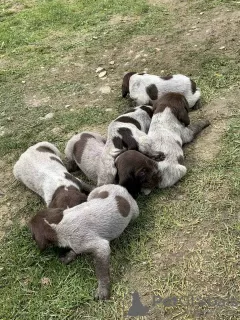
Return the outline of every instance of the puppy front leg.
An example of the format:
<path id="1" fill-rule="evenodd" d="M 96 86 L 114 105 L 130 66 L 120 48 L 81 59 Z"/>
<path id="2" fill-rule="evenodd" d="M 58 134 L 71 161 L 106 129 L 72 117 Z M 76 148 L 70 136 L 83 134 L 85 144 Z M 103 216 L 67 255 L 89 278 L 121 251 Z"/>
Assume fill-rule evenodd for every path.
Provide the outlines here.
<path id="1" fill-rule="evenodd" d="M 68 264 L 76 259 L 77 255 L 73 250 L 71 250 L 64 255 L 66 256 L 61 257 L 60 260 L 63 264 Z"/>
<path id="2" fill-rule="evenodd" d="M 182 134 L 182 138 L 183 144 L 185 144 L 191 142 L 202 130 L 210 125 L 210 122 L 207 120 L 202 120 L 196 123 L 192 124 L 191 124 L 187 127 L 184 128 Z"/>
<path id="3" fill-rule="evenodd" d="M 110 259 L 110 250 L 109 241 L 105 240 L 102 240 L 98 242 L 97 246 L 94 251 L 95 265 L 96 274 L 98 281 L 98 287 L 95 295 L 95 299 L 98 300 L 105 300 L 110 298 L 110 273 L 109 269 Z"/>

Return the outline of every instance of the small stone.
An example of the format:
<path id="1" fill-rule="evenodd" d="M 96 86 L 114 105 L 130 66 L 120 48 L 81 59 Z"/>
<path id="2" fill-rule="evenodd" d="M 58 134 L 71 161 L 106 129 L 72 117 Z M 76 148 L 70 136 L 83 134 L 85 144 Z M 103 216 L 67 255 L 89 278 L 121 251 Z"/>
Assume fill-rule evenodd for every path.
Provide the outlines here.
<path id="1" fill-rule="evenodd" d="M 66 109 L 70 107 L 70 105 L 65 105 L 65 107 Z"/>
<path id="2" fill-rule="evenodd" d="M 104 78 L 102 77 L 106 76 L 107 73 L 105 69 L 104 71 L 100 72 L 98 76 L 100 77 L 98 78 Z"/>
<path id="3" fill-rule="evenodd" d="M 1 129 L 0 134 L 1 137 L 4 136 L 5 132 L 6 131 L 2 130 Z"/>
<path id="4" fill-rule="evenodd" d="M 123 65 L 125 66 L 129 65 L 129 62 L 127 62 Z"/>
<path id="5" fill-rule="evenodd" d="M 91 37 L 95 40 L 97 40 L 99 38 L 96 36 Z"/>
<path id="6" fill-rule="evenodd" d="M 197 45 L 194 45 L 194 47 L 197 47 Z"/>
<path id="7" fill-rule="evenodd" d="M 198 27 L 194 25 L 193 27 L 192 25 L 192 29 L 196 29 Z"/>
<path id="8" fill-rule="evenodd" d="M 161 70 L 161 73 L 164 73 L 165 71 L 166 70 Z"/>
<path id="9" fill-rule="evenodd" d="M 73 112 L 75 110 L 72 108 L 71 107 L 70 112 Z"/>
<path id="10" fill-rule="evenodd" d="M 147 54 L 143 54 L 144 57 L 147 57 L 149 55 Z"/>
<path id="11" fill-rule="evenodd" d="M 23 80 L 22 83 L 25 84 L 27 82 Z"/>
<path id="12" fill-rule="evenodd" d="M 162 50 L 160 48 L 156 48 L 154 49 L 158 52 Z"/>
<path id="13" fill-rule="evenodd" d="M 205 12 L 200 12 L 200 15 L 203 15 L 204 13 Z"/>
<path id="14" fill-rule="evenodd" d="M 134 59 L 138 59 L 141 55 L 139 54 L 137 54 Z"/>
<path id="15" fill-rule="evenodd" d="M 109 94 L 111 91 L 111 87 L 109 86 L 104 86 L 100 88 L 99 91 L 104 94 Z"/>
<path id="16" fill-rule="evenodd" d="M 222 46 L 218 49 L 223 50 L 225 49 L 225 46 Z"/>
<path id="17" fill-rule="evenodd" d="M 146 59 L 144 58 L 140 61 L 145 62 L 146 62 Z"/>
<path id="18" fill-rule="evenodd" d="M 104 68 L 100 67 L 99 66 L 96 70 L 96 73 L 98 73 L 104 70 Z"/>
<path id="19" fill-rule="evenodd" d="M 43 117 L 39 118 L 43 120 L 48 120 L 53 118 L 54 114 L 53 113 L 49 113 L 47 114 Z"/>
<path id="20" fill-rule="evenodd" d="M 13 121 L 13 118 L 11 117 L 7 117 L 8 122 L 9 121 Z"/>
<path id="21" fill-rule="evenodd" d="M 7 202 L 7 203 L 8 208 L 11 204 L 10 202 Z"/>
<path id="22" fill-rule="evenodd" d="M 114 109 L 110 108 L 106 108 L 105 110 L 106 112 L 110 112 Z"/>
<path id="23" fill-rule="evenodd" d="M 115 62 L 113 60 L 109 62 L 110 65 L 114 65 Z"/>
<path id="24" fill-rule="evenodd" d="M 188 36 L 189 36 L 192 34 L 190 33 L 185 34 Z"/>
<path id="25" fill-rule="evenodd" d="M 41 284 L 44 286 L 48 286 L 51 285 L 51 280 L 49 278 L 45 277 L 44 276 L 41 280 Z"/>

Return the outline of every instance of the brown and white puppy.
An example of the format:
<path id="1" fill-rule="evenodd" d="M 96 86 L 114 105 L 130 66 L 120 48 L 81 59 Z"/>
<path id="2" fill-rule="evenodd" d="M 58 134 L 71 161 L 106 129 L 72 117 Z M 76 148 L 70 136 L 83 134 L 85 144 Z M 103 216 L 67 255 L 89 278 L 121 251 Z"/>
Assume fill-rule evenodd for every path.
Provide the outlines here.
<path id="1" fill-rule="evenodd" d="M 163 95 L 170 92 L 174 92 L 183 94 L 188 102 L 190 108 L 196 109 L 200 107 L 200 99 L 201 93 L 199 88 L 197 88 L 196 83 L 188 77 L 181 74 L 171 75 L 163 77 L 149 74 L 141 74 L 134 72 L 129 72 L 124 76 L 122 86 L 122 96 L 126 97 L 129 92 L 131 100 L 132 98 L 136 103 L 136 105 L 149 104 L 158 99 Z"/>
<path id="2" fill-rule="evenodd" d="M 36 242 L 40 250 L 43 250 L 51 244 L 61 247 L 71 248 L 65 257 L 61 259 L 63 263 L 68 264 L 77 257 L 80 253 L 92 253 L 95 259 L 95 264 L 96 274 L 98 281 L 98 287 L 95 298 L 100 299 L 108 299 L 110 295 L 110 280 L 109 273 L 110 247 L 109 242 L 114 239 L 120 236 L 131 220 L 137 218 L 139 214 L 138 205 L 125 188 L 118 185 L 106 185 L 95 189 L 90 193 L 86 202 L 74 207 L 70 209 L 46 209 L 39 212 L 31 219 L 29 225 L 32 235 Z"/>
<path id="3" fill-rule="evenodd" d="M 150 138 L 147 134 L 151 120 L 152 112 L 152 106 L 140 106 L 130 110 L 129 112 L 119 116 L 115 120 L 111 122 L 108 128 L 108 134 L 106 143 L 99 162 L 98 185 L 102 185 L 114 182 L 114 178 L 116 175 L 116 167 L 114 162 L 117 156 L 121 153 L 127 150 L 136 150 L 146 155 L 150 155 L 151 157 L 160 159 L 164 156 L 161 154 L 155 154 L 155 151 L 151 149 L 152 142 Z"/>
<path id="4" fill-rule="evenodd" d="M 86 201 L 87 197 L 83 192 L 88 193 L 91 191 L 91 187 L 68 173 L 61 159 L 59 150 L 52 144 L 48 142 L 40 142 L 28 148 L 20 157 L 14 166 L 13 172 L 16 179 L 19 180 L 43 199 L 49 208 L 65 208 L 72 207 Z"/>
<path id="5" fill-rule="evenodd" d="M 117 170 L 116 182 L 125 187 L 132 196 L 136 199 L 138 195 L 141 191 L 146 195 L 150 193 L 154 188 L 158 187 L 161 181 L 161 174 L 158 168 L 158 163 L 139 152 L 134 150 L 130 150 L 121 154 L 116 158 L 115 163 Z"/>
<path id="6" fill-rule="evenodd" d="M 153 188 L 157 187 L 161 177 L 158 171 L 157 162 L 149 158 L 136 150 L 129 150 L 120 154 L 115 161 L 116 173 L 114 177 L 114 182 L 124 186 L 135 199 L 142 189 L 145 194 L 150 192 Z M 99 159 L 104 149 L 105 141 L 99 134 L 88 132 L 83 132 L 74 136 L 68 141 L 65 150 L 66 159 L 72 168 L 72 161 L 77 164 L 77 165 L 86 176 L 95 183 L 97 182 L 99 169 Z"/>
<path id="7" fill-rule="evenodd" d="M 190 120 L 188 115 L 189 107 L 187 100 L 182 94 L 176 93 L 167 93 L 158 100 L 153 106 L 154 112 L 148 134 L 153 142 L 152 148 L 155 152 L 160 151 L 164 153 L 165 159 L 157 164 L 161 173 L 161 180 L 159 184 L 159 188 L 164 188 L 172 186 L 186 174 L 187 169 L 183 164 L 184 156 L 182 146 L 186 143 L 191 142 L 196 136 L 199 133 L 206 127 L 210 125 L 209 120 L 203 120 L 189 126 Z"/>

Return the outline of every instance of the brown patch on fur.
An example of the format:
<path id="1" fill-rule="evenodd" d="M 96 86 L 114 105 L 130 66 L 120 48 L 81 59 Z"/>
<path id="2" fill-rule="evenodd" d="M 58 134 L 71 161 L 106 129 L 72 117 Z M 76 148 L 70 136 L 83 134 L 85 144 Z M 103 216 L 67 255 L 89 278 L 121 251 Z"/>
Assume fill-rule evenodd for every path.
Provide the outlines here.
<path id="1" fill-rule="evenodd" d="M 146 89 L 146 91 L 149 96 L 151 100 L 157 100 L 158 98 L 158 90 L 155 84 L 153 84 L 149 85 Z"/>
<path id="2" fill-rule="evenodd" d="M 127 73 L 125 76 L 124 74 L 122 85 L 122 97 L 125 98 L 129 92 L 129 85 L 130 77 L 134 74 L 136 74 L 136 72 L 131 72 Z"/>
<path id="3" fill-rule="evenodd" d="M 55 154 L 55 152 L 51 149 L 49 147 L 43 146 L 39 146 L 36 150 L 40 152 L 45 152 Z"/>
<path id="4" fill-rule="evenodd" d="M 62 161 L 56 157 L 52 156 L 50 156 L 50 160 L 51 159 L 57 162 L 63 166 L 65 167 Z"/>
<path id="5" fill-rule="evenodd" d="M 67 208 L 71 208 L 86 201 L 87 200 L 87 196 L 83 193 L 79 191 L 76 187 L 72 186 L 67 187 L 63 186 L 59 186 L 61 187 L 57 188 L 53 195 L 52 200 L 49 206 L 49 208 L 61 208 L 65 209 Z"/>
<path id="6" fill-rule="evenodd" d="M 99 198 L 104 199 L 108 197 L 109 193 L 108 191 L 100 191 L 102 192 L 95 193 L 95 194 L 92 198 L 92 199 Z"/>
<path id="7" fill-rule="evenodd" d="M 115 122 L 118 121 L 116 122 L 130 123 L 134 125 L 140 130 L 141 130 L 141 126 L 139 122 L 135 119 L 131 117 L 125 116 L 122 116 L 118 117 L 115 121 Z"/>
<path id="8" fill-rule="evenodd" d="M 138 146 L 139 148 L 137 141 L 133 138 L 132 131 L 128 128 L 120 128 L 119 127 L 118 132 L 122 137 L 122 143 L 124 147 L 129 150 L 138 150 Z"/>
<path id="9" fill-rule="evenodd" d="M 190 78 L 191 84 L 191 88 L 193 95 L 196 91 L 197 87 L 196 88 L 196 83 L 192 80 Z"/>
<path id="10" fill-rule="evenodd" d="M 73 149 L 73 153 L 75 158 L 78 163 L 81 163 L 81 160 L 83 152 L 85 148 L 86 142 L 87 144 L 88 139 L 92 138 L 96 138 L 94 136 L 88 133 L 83 133 L 80 138 L 79 141 L 76 142 Z"/>
<path id="11" fill-rule="evenodd" d="M 136 199 L 142 188 L 153 189 L 158 186 L 161 178 L 158 170 L 157 163 L 151 159 L 139 152 L 134 150 L 130 150 L 124 152 L 117 158 L 115 163 L 117 170 L 117 175 L 118 181 L 116 181 L 119 185 L 124 186 L 133 197 Z"/>
<path id="12" fill-rule="evenodd" d="M 190 124 L 190 120 L 188 114 L 189 110 L 189 106 L 187 101 L 185 97 L 182 94 L 170 92 L 162 96 L 154 105 L 154 114 L 156 114 L 164 111 L 166 107 L 170 108 L 172 112 L 179 121 L 187 126 Z"/>
<path id="13" fill-rule="evenodd" d="M 173 78 L 173 76 L 172 75 L 169 75 L 165 76 L 161 76 L 160 78 L 164 80 L 169 80 Z"/>
<path id="14" fill-rule="evenodd" d="M 120 196 L 115 196 L 116 201 L 117 203 L 118 209 L 120 213 L 123 217 L 127 217 L 130 211 L 130 205 L 129 203 L 124 197 Z"/>
<path id="15" fill-rule="evenodd" d="M 147 114 L 148 112 L 148 114 L 151 119 L 153 115 L 153 111 L 151 107 L 144 105 L 140 107 L 140 108 L 146 112 Z"/>
<path id="16" fill-rule="evenodd" d="M 41 251 L 51 244 L 57 244 L 57 236 L 56 232 L 48 223 L 53 224 L 51 223 L 57 224 L 62 220 L 63 214 L 63 209 L 59 208 L 55 209 L 47 209 L 39 211 L 30 221 L 29 223 L 29 227 L 31 231 L 33 239 L 35 240 L 38 246 Z"/>
<path id="17" fill-rule="evenodd" d="M 177 159 L 177 160 L 179 164 L 183 165 L 184 161 L 184 157 L 183 156 L 179 156 Z"/>

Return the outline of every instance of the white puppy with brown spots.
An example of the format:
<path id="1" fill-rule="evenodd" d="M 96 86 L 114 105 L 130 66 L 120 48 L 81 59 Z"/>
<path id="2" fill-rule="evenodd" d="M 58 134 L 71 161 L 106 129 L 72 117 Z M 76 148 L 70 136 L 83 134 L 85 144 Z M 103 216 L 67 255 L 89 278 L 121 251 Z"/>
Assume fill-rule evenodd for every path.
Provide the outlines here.
<path id="1" fill-rule="evenodd" d="M 152 114 L 152 107 L 143 105 L 132 109 L 123 115 L 121 115 L 111 122 L 108 128 L 108 133 L 107 140 L 100 158 L 99 163 L 98 185 L 113 183 L 117 170 L 114 161 L 119 154 L 127 150 L 136 150 L 146 155 L 149 155 L 153 158 L 161 159 L 162 155 L 160 154 L 155 154 L 154 150 L 151 150 L 152 141 L 150 137 L 146 134 L 150 125 Z"/>
<path id="2" fill-rule="evenodd" d="M 159 170 L 162 178 L 159 184 L 159 188 L 164 188 L 172 186 L 186 174 L 187 170 L 183 164 L 184 156 L 182 146 L 187 143 L 191 142 L 196 136 L 199 133 L 206 127 L 210 125 L 209 120 L 203 120 L 189 126 L 190 120 L 188 114 L 189 108 L 188 103 L 184 96 L 178 93 L 168 93 L 161 97 L 153 106 L 154 112 L 148 134 L 153 142 L 152 150 L 163 152 L 165 156 L 164 160 L 158 163 Z"/>
<path id="3" fill-rule="evenodd" d="M 41 251 L 51 244 L 61 247 L 71 248 L 65 257 L 61 259 L 63 263 L 67 264 L 76 258 L 80 253 L 92 253 L 95 259 L 95 264 L 96 274 L 98 281 L 98 288 L 96 294 L 96 299 L 108 299 L 110 295 L 110 282 L 109 271 L 110 249 L 109 242 L 114 239 L 120 236 L 131 220 L 137 218 L 139 214 L 138 206 L 136 202 L 123 186 L 115 185 L 105 185 L 95 189 L 90 193 L 86 202 L 73 208 L 64 210 L 60 209 L 46 209 L 37 213 L 31 220 L 29 224 L 32 235 Z"/>
<path id="4" fill-rule="evenodd" d="M 119 155 L 115 160 L 116 171 L 116 175 L 114 178 L 114 182 L 124 186 L 133 197 L 136 199 L 140 191 L 151 190 L 158 186 L 161 177 L 158 170 L 157 162 L 149 158 L 136 150 L 127 150 Z M 83 132 L 73 136 L 67 143 L 65 150 L 65 154 L 67 159 L 67 168 L 69 171 L 73 171 L 77 170 L 76 165 L 87 177 L 95 183 L 97 182 L 99 171 L 99 159 L 104 149 L 105 143 L 105 139 L 100 136 L 99 134 L 90 132 Z"/>
<path id="5" fill-rule="evenodd" d="M 199 88 L 197 88 L 196 83 L 188 77 L 181 74 L 171 75 L 163 77 L 149 74 L 141 74 L 134 72 L 129 72 L 124 76 L 122 86 L 122 96 L 126 97 L 129 92 L 131 100 L 132 98 L 136 103 L 136 105 L 149 104 L 161 97 L 163 95 L 170 92 L 180 93 L 183 94 L 188 102 L 190 108 L 196 109 L 200 107 L 200 99 L 201 93 Z"/>
<path id="6" fill-rule="evenodd" d="M 61 159 L 59 150 L 52 144 L 48 142 L 40 142 L 28 148 L 20 157 L 14 166 L 13 172 L 16 179 L 21 181 L 23 184 L 36 193 L 43 199 L 48 207 L 53 208 L 55 207 L 62 208 L 72 207 L 85 201 L 86 201 L 87 197 L 82 191 L 89 193 L 91 188 L 86 184 L 68 173 Z"/>

